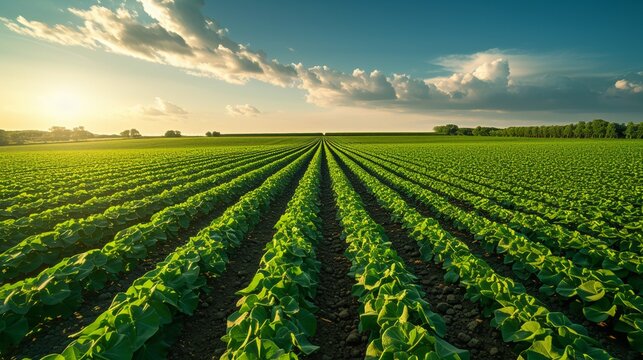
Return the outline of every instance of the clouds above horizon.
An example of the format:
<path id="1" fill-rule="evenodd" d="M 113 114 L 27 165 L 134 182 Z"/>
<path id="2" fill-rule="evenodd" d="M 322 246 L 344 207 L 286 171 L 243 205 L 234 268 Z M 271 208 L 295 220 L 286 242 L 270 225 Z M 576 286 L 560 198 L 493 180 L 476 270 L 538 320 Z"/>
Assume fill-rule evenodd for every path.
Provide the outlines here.
<path id="1" fill-rule="evenodd" d="M 226 105 L 226 114 L 233 116 L 256 116 L 262 113 L 261 111 L 255 107 L 249 104 L 244 104 L 240 105 Z"/>
<path id="2" fill-rule="evenodd" d="M 145 14 L 123 6 L 114 9 L 95 4 L 87 9 L 69 8 L 68 12 L 80 21 L 78 25 L 60 24 L 51 25 L 19 16 L 14 20 L 0 18 L 1 22 L 13 32 L 63 45 L 78 46 L 120 54 L 151 62 L 173 66 L 195 76 L 210 77 L 236 84 L 243 84 L 255 80 L 283 87 L 296 87 L 305 91 L 307 102 L 323 107 L 342 106 L 372 108 L 422 113 L 434 110 L 555 111 L 613 111 L 634 112 L 643 110 L 643 81 L 641 73 L 628 73 L 621 76 L 594 74 L 591 59 L 573 54 L 530 54 L 514 50 L 491 49 L 473 54 L 443 56 L 432 62 L 441 69 L 442 76 L 419 78 L 400 73 L 386 74 L 380 71 L 357 68 L 349 74 L 325 65 L 282 64 L 263 53 L 231 40 L 227 30 L 203 14 L 204 0 L 137 0 Z M 247 104 L 226 106 L 229 115 L 256 115 L 260 111 Z M 149 115 L 171 111 L 173 105 L 158 98 L 154 105 L 141 108 Z"/>
<path id="3" fill-rule="evenodd" d="M 137 105 L 133 107 L 133 111 L 134 115 L 142 115 L 148 117 L 184 117 L 188 115 L 187 111 L 181 107 L 159 97 L 155 97 L 153 104 L 149 105 Z"/>

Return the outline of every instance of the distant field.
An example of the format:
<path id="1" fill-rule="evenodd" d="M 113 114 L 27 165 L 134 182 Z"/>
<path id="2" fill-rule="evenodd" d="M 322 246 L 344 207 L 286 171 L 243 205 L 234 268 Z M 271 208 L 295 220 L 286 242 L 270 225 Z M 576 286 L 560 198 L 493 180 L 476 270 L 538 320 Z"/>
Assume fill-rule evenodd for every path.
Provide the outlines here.
<path id="1" fill-rule="evenodd" d="M 176 148 L 226 146 L 261 145 L 275 145 L 296 142 L 302 139 L 312 138 L 313 137 L 283 136 L 248 137 L 244 136 L 236 137 L 226 136 L 224 137 L 212 137 L 208 138 L 202 137 L 162 138 L 120 139 L 110 139 L 95 141 L 89 141 L 66 143 L 36 144 L 4 146 L 0 148 L 0 153 L 5 152 L 43 151 L 90 150 L 106 150 L 160 148 Z"/>
<path id="2" fill-rule="evenodd" d="M 407 136 L 237 137 L 120 140 L 1 147 L 0 157 L 0 358 L 38 358 L 55 353 L 47 359 L 103 358 L 132 359 L 278 358 L 278 354 L 313 359 L 361 358 L 476 359 L 557 359 L 639 359 L 643 348 L 643 140 L 532 139 L 423 135 Z"/>

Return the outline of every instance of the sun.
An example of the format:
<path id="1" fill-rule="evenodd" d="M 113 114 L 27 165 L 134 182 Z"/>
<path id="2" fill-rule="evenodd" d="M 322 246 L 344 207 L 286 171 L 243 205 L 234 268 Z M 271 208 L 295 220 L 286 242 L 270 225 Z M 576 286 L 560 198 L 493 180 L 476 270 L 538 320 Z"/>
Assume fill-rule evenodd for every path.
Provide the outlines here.
<path id="1" fill-rule="evenodd" d="M 79 92 L 69 89 L 57 89 L 50 92 L 42 97 L 42 112 L 49 118 L 59 121 L 75 120 L 81 115 L 84 109 L 85 102 L 83 97 Z"/>

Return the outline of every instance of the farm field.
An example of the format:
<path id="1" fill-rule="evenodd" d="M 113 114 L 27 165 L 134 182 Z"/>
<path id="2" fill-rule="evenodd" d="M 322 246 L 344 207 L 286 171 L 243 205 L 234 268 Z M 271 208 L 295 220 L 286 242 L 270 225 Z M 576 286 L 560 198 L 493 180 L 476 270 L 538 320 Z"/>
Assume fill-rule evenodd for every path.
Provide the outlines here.
<path id="1" fill-rule="evenodd" d="M 150 139 L 16 146 L 0 148 L 0 359 L 211 359 L 640 359 L 643 346 L 643 142 L 633 140 L 537 139 L 442 136 L 330 136 L 317 137 L 289 136 Z"/>

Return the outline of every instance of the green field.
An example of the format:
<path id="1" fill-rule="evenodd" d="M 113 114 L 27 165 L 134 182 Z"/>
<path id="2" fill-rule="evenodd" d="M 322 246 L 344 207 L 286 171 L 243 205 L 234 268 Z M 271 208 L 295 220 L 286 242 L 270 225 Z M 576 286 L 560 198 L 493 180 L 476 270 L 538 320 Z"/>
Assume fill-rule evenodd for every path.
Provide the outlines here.
<path id="1" fill-rule="evenodd" d="M 643 140 L 533 139 L 423 135 L 373 136 L 276 136 L 117 140 L 0 147 L 0 358 L 96 359 L 201 359 L 219 357 L 226 359 L 355 359 L 639 359 L 643 348 Z"/>

